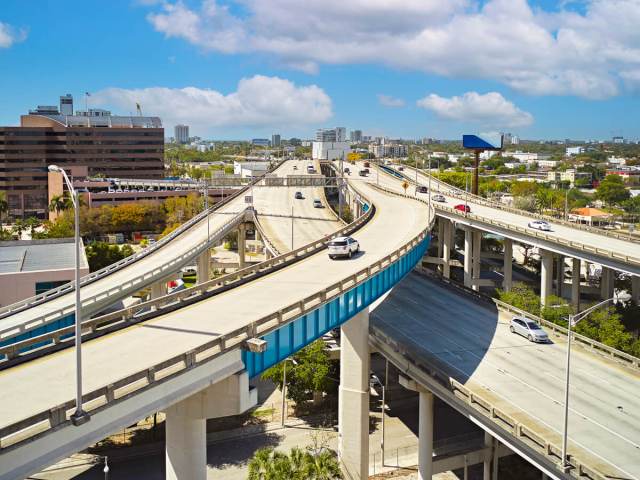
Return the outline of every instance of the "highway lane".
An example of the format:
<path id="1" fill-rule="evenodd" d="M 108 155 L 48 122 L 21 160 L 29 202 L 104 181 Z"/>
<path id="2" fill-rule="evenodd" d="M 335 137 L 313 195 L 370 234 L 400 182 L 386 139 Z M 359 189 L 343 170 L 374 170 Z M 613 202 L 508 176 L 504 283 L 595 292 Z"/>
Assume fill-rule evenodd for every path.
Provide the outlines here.
<path id="1" fill-rule="evenodd" d="M 371 221 L 354 236 L 360 240 L 362 253 L 350 260 L 330 260 L 324 250 L 290 266 L 234 289 L 178 310 L 96 339 L 83 343 L 83 374 L 85 391 L 91 391 L 203 344 L 222 334 L 232 331 L 319 291 L 381 259 L 424 231 L 428 224 L 428 211 L 425 204 L 382 193 L 361 182 L 358 188 L 379 207 Z M 75 380 L 73 349 L 66 349 L 0 372 L 0 389 L 3 393 L 0 405 L 0 428 L 74 398 Z"/>
<path id="2" fill-rule="evenodd" d="M 499 318 L 495 309 L 429 279 L 413 273 L 399 284 L 373 313 L 372 324 L 410 348 L 414 358 L 423 359 L 426 365 L 433 356 L 445 364 L 446 373 L 555 444 L 561 444 L 565 376 L 566 342 L 554 338 L 554 344 L 534 345 L 522 337 L 510 333 L 507 316 Z M 572 367 L 569 426 L 570 452 L 575 454 L 590 466 L 610 474 L 621 473 L 628 478 L 640 478 L 640 375 L 602 357 L 576 347 L 572 352 Z"/>
<path id="3" fill-rule="evenodd" d="M 259 187 L 254 189 L 254 205 L 258 214 L 258 220 L 265 233 L 281 254 L 292 250 L 291 233 L 291 215 L 293 207 L 293 249 L 306 245 L 337 230 L 343 225 L 327 205 L 323 187 L 292 187 L 270 188 Z M 292 160 L 284 163 L 277 171 L 279 176 L 296 175 L 307 175 L 306 166 L 311 162 L 300 160 Z M 314 208 L 313 199 L 320 199 L 323 203 L 323 208 Z M 295 199 L 294 194 L 299 191 L 303 194 L 303 199 Z"/>
<path id="4" fill-rule="evenodd" d="M 606 248 L 618 254 L 632 256 L 640 260 L 640 243 L 627 241 L 603 235 L 592 231 L 582 230 L 550 220 L 551 232 L 546 232 L 550 237 L 578 242 L 593 248 Z M 524 212 L 520 214 L 494 208 L 469 200 L 468 204 L 472 213 L 524 228 L 528 228 L 528 223 L 535 218 Z M 438 181 L 432 178 L 432 190 L 442 193 L 447 200 L 444 205 L 451 207 L 464 202 L 447 194 L 453 187 Z M 428 175 L 418 172 L 418 183 L 422 185 L 428 185 Z M 404 172 L 410 178 L 414 178 L 415 170 L 406 168 Z M 417 194 L 424 198 L 428 198 L 428 194 Z M 438 203 L 434 201 L 434 207 L 439 207 Z M 536 230 L 530 229 L 532 233 Z"/>
<path id="5" fill-rule="evenodd" d="M 206 239 L 208 230 L 214 232 L 247 207 L 243 194 L 209 215 L 209 227 L 205 218 L 171 242 L 143 258 L 81 288 L 82 299 L 99 294 L 115 286 L 124 284 L 132 279 L 158 268 L 172 258 L 179 256 Z M 290 215 L 291 205 L 303 202 L 304 206 L 299 214 L 306 218 L 298 220 L 298 240 L 303 243 L 296 242 L 296 246 L 306 244 L 339 228 L 335 218 L 328 209 L 312 209 L 312 200 L 298 201 L 286 193 L 290 189 L 285 187 L 257 187 L 253 189 L 255 200 L 255 205 L 259 212 L 279 212 Z M 15 326 L 32 322 L 62 308 L 72 308 L 75 301 L 75 293 L 71 292 L 0 320 L 0 330 L 10 329 Z M 275 245 L 284 249 L 284 238 L 290 245 L 290 219 L 265 217 L 261 221 L 270 235 L 282 245 Z M 306 162 L 289 161 L 284 163 L 274 172 L 278 175 L 287 175 L 293 173 L 293 164 Z M 89 307 L 84 307 L 85 314 L 89 315 L 97 312 Z M 309 195 L 319 195 L 316 189 L 309 189 Z M 115 296 L 113 302 L 120 300 L 122 296 Z M 146 286 L 143 281 L 138 288 Z"/>

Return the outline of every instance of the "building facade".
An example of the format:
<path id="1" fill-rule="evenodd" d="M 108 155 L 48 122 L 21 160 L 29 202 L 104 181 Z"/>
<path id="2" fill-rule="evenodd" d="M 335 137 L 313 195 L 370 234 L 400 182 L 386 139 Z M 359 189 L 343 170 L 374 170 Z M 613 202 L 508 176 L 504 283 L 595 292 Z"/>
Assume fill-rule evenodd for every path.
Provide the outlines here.
<path id="1" fill-rule="evenodd" d="M 175 142 L 181 144 L 185 144 L 189 142 L 189 126 L 181 124 L 174 127 L 174 134 Z"/>
<path id="2" fill-rule="evenodd" d="M 362 141 L 362 131 L 360 130 L 354 130 L 350 131 L 350 141 L 356 143 L 361 143 Z"/>
<path id="3" fill-rule="evenodd" d="M 73 176 L 94 176 L 129 178 L 162 178 L 164 174 L 164 131 L 159 117 L 125 117 L 105 115 L 103 111 L 93 116 L 92 111 L 77 115 L 61 115 L 56 106 L 51 113 L 22 115 L 20 127 L 0 127 L 0 189 L 6 192 L 10 216 L 15 218 L 30 217 L 46 218 L 50 199 L 48 166 L 56 164 Z"/>
<path id="4" fill-rule="evenodd" d="M 279 147 L 281 144 L 281 135 L 279 134 L 274 134 L 272 135 L 271 146 L 275 147 Z"/>

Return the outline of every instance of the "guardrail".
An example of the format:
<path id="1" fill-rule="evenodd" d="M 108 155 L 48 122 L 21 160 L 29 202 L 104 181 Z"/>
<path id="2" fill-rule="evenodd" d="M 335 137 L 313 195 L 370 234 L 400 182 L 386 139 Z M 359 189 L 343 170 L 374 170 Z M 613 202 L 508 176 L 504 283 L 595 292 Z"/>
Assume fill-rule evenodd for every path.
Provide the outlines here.
<path id="1" fill-rule="evenodd" d="M 83 286 L 106 276 L 155 252 L 166 245 L 174 239 L 218 209 L 229 203 L 247 191 L 251 187 L 251 183 L 243 188 L 236 191 L 221 201 L 215 204 L 205 211 L 201 212 L 161 239 L 154 245 L 148 247 L 141 251 L 101 269 L 84 276 L 80 280 L 80 285 Z M 70 282 L 40 294 L 0 308 L 0 319 L 4 318 L 36 305 L 50 300 L 71 292 L 75 290 L 75 281 Z M 262 180 L 268 172 L 262 176 L 255 179 L 252 183 L 255 184 Z M 276 170 L 284 162 L 279 162 L 271 171 Z"/>
<path id="2" fill-rule="evenodd" d="M 248 208 L 237 214 L 229 221 L 215 231 L 211 233 L 209 238 L 200 242 L 186 251 L 155 268 L 122 283 L 118 284 L 95 295 L 86 297 L 81 300 L 82 308 L 86 308 L 99 302 L 103 302 L 110 297 L 120 297 L 126 293 L 138 290 L 144 286 L 147 281 L 154 278 L 161 278 L 179 269 L 191 259 L 203 251 L 240 223 L 244 222 L 249 213 L 254 218 L 254 212 L 252 208 Z M 29 332 L 75 312 L 75 304 L 71 304 L 65 307 L 50 311 L 37 318 L 21 324 L 6 328 L 0 332 L 0 341 L 4 341 Z"/>
<path id="3" fill-rule="evenodd" d="M 100 411 L 118 402 L 203 364 L 222 354 L 237 348 L 243 348 L 247 340 L 266 335 L 295 319 L 320 307 L 359 285 L 397 261 L 418 245 L 427 237 L 434 219 L 432 215 L 429 227 L 385 257 L 329 286 L 313 294 L 258 319 L 245 326 L 220 336 L 195 348 L 83 395 L 82 400 L 84 410 L 90 412 Z M 0 429 L 0 450 L 44 434 L 49 430 L 70 424 L 69 416 L 75 405 L 74 399 L 61 404 L 4 427 Z M 278 262 L 294 261 L 325 248 L 326 241 L 336 236 L 344 235 L 366 223 L 376 213 L 373 207 L 353 222 L 340 230 L 319 240 L 270 260 L 271 264 Z M 163 303 L 171 299 L 178 300 L 178 295 L 172 294 L 150 302 L 146 302 L 148 306 L 155 306 L 159 308 L 157 315 L 162 314 Z M 260 270 L 262 263 L 236 273 L 255 274 Z M 203 291 L 205 283 L 179 293 Z M 124 314 L 131 313 L 131 308 L 117 313 Z M 220 282 L 222 278 L 206 283 Z M 89 325 L 83 322 L 83 327 Z"/>
<path id="4" fill-rule="evenodd" d="M 588 347 L 595 352 L 606 357 L 611 358 L 630 367 L 640 370 L 640 358 L 631 355 L 572 331 L 571 333 L 573 341 L 580 344 Z M 567 337 L 568 330 L 564 327 L 520 309 L 497 299 L 493 299 L 493 301 L 499 309 L 532 320 L 541 325 L 551 330 L 555 335 Z"/>
<path id="5" fill-rule="evenodd" d="M 640 243 L 640 238 L 611 231 L 596 228 L 591 226 L 573 222 L 547 215 L 530 212 L 489 200 L 483 197 L 466 192 L 459 188 L 452 185 L 448 184 L 429 173 L 419 170 L 419 174 L 427 177 L 431 176 L 432 180 L 438 184 L 443 185 L 450 189 L 448 194 L 460 199 L 468 198 L 472 202 L 493 208 L 523 216 L 535 218 L 560 224 L 576 229 L 585 231 L 604 236 L 618 239 L 635 243 Z M 397 172 L 410 182 L 415 185 L 415 179 L 413 180 L 402 172 Z M 415 167 L 409 166 L 403 166 L 409 169 L 415 172 Z"/>

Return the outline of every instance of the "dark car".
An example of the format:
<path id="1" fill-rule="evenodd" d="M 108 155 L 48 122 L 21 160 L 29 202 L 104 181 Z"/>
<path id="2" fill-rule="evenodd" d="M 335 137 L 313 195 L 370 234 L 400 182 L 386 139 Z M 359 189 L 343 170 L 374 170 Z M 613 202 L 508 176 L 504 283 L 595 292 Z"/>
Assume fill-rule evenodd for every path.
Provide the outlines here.
<path id="1" fill-rule="evenodd" d="M 458 204 L 454 206 L 454 209 L 467 213 L 470 213 L 470 208 L 468 205 L 462 204 Z"/>
<path id="2" fill-rule="evenodd" d="M 363 169 L 359 171 L 359 175 L 362 176 L 367 176 L 367 172 L 368 173 L 365 169 Z"/>
<path id="3" fill-rule="evenodd" d="M 303 192 L 297 191 L 294 196 L 295 199 L 302 199 L 304 198 L 302 193 Z"/>
<path id="4" fill-rule="evenodd" d="M 420 186 L 417 188 L 417 192 L 420 193 L 428 193 L 428 190 L 426 186 Z"/>

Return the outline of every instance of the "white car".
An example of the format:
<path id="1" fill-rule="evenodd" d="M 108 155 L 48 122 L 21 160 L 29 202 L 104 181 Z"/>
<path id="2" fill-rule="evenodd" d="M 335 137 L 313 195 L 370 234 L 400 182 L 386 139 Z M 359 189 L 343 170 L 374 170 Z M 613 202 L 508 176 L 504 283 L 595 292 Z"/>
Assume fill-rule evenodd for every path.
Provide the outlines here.
<path id="1" fill-rule="evenodd" d="M 446 202 L 446 198 L 442 195 L 440 194 L 436 194 L 431 197 L 433 201 L 442 203 Z"/>
<path id="2" fill-rule="evenodd" d="M 353 254 L 359 252 L 359 242 L 351 237 L 337 237 L 327 243 L 329 257 L 333 259 L 337 257 L 344 256 L 351 258 Z"/>
<path id="3" fill-rule="evenodd" d="M 534 321 L 519 317 L 513 317 L 510 323 L 510 329 L 511 333 L 519 334 L 527 338 L 529 341 L 539 343 L 549 343 L 549 338 L 546 332 Z"/>
<path id="4" fill-rule="evenodd" d="M 540 220 L 535 220 L 528 223 L 528 227 L 533 229 L 537 229 L 543 231 L 551 231 L 551 227 L 550 226 L 546 221 Z"/>

